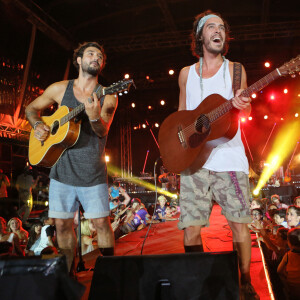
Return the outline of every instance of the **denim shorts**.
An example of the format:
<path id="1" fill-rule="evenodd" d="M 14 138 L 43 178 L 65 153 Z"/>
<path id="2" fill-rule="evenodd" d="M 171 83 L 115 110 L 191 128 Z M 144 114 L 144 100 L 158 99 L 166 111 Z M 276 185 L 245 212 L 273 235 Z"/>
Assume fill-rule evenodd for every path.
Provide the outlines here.
<path id="1" fill-rule="evenodd" d="M 86 219 L 100 218 L 109 216 L 110 211 L 109 206 L 109 202 L 108 187 L 106 183 L 101 184 L 89 187 L 81 187 L 73 186 L 59 182 L 53 179 L 50 180 L 49 195 L 49 217 L 63 219 L 69 219 L 74 217 L 74 213 L 78 210 L 79 202 L 82 206 L 84 211 L 84 215 Z"/>
<path id="2" fill-rule="evenodd" d="M 221 206 L 223 215 L 230 221 L 240 223 L 250 223 L 252 219 L 250 213 L 250 192 L 248 175 L 242 172 L 216 172 L 205 169 L 201 169 L 192 175 L 186 175 L 181 172 L 180 202 L 181 216 L 178 225 L 179 229 L 183 229 L 188 227 L 201 225 L 208 226 L 209 224 L 209 219 L 213 205 L 212 201 L 213 199 Z"/>

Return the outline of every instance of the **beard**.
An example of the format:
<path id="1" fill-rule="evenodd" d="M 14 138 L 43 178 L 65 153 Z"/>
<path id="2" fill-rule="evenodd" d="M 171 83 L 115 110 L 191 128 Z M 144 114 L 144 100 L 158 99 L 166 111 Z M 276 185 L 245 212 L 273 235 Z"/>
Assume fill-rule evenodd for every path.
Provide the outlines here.
<path id="1" fill-rule="evenodd" d="M 213 47 L 213 42 L 211 40 L 204 38 L 203 39 L 203 45 L 207 50 L 209 52 L 213 54 L 222 54 L 224 51 L 225 44 L 226 43 L 222 42 L 222 47 Z"/>
<path id="2" fill-rule="evenodd" d="M 82 69 L 83 73 L 85 73 L 91 75 L 95 77 L 95 76 L 99 75 L 101 70 L 99 65 L 95 66 L 88 65 L 87 63 L 83 63 L 82 65 Z"/>

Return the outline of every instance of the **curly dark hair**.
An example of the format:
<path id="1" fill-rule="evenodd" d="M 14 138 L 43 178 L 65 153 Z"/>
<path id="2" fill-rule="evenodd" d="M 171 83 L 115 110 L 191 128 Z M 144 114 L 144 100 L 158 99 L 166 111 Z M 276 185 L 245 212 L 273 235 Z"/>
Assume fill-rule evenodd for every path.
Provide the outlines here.
<path id="1" fill-rule="evenodd" d="M 229 47 L 229 38 L 230 40 L 229 31 L 229 26 L 227 22 L 223 19 L 219 13 L 212 12 L 211 10 L 206 10 L 206 11 L 196 16 L 193 25 L 193 29 L 191 35 L 191 41 L 192 39 L 191 46 L 192 54 L 198 58 L 203 56 L 203 45 L 202 40 L 200 40 L 203 30 L 203 26 L 202 28 L 198 34 L 197 33 L 197 27 L 200 20 L 202 18 L 207 15 L 212 14 L 219 16 L 223 21 L 224 22 L 225 30 L 225 42 L 223 50 L 221 54 L 226 55 L 228 51 Z"/>
<path id="2" fill-rule="evenodd" d="M 79 44 L 78 48 L 75 49 L 73 55 L 73 64 L 77 70 L 79 70 L 79 66 L 77 62 L 77 58 L 80 57 L 82 58 L 83 56 L 84 51 L 89 47 L 94 47 L 100 50 L 102 54 L 103 58 L 101 69 L 101 70 L 105 67 L 106 61 L 106 55 L 103 46 L 99 44 L 96 42 L 85 42 L 81 44 Z"/>

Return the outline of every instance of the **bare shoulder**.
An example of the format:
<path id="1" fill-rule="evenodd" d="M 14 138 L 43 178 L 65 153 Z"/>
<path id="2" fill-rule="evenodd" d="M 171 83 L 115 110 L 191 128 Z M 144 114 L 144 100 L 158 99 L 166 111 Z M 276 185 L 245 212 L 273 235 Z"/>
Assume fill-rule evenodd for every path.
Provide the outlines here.
<path id="1" fill-rule="evenodd" d="M 63 96 L 65 92 L 69 81 L 65 80 L 66 81 L 62 81 L 56 82 L 52 84 L 46 89 L 44 93 L 45 95 L 46 96 L 52 99 L 56 102 L 60 104 L 62 100 Z"/>
<path id="2" fill-rule="evenodd" d="M 187 66 L 183 68 L 182 68 L 179 74 L 179 83 L 183 83 L 184 82 L 186 83 L 188 77 L 189 71 L 191 66 Z"/>

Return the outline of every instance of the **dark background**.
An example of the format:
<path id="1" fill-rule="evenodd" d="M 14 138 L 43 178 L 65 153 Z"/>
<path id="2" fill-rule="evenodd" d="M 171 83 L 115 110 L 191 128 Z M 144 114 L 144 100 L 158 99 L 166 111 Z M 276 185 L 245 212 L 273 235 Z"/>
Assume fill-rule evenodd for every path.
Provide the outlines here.
<path id="1" fill-rule="evenodd" d="M 72 57 L 73 50 L 81 41 L 96 41 L 104 45 L 108 57 L 106 66 L 100 78 L 100 83 L 107 85 L 123 78 L 125 73 L 129 73 L 136 83 L 137 89 L 131 89 L 128 95 L 119 98 L 119 104 L 108 139 L 107 152 L 111 158 L 111 164 L 120 167 L 120 128 L 129 124 L 133 127 L 148 121 L 150 125 L 147 129 L 132 130 L 132 141 L 133 173 L 137 175 L 142 171 L 147 150 L 149 154 L 145 171 L 153 172 L 153 163 L 160 154 L 149 129 L 151 128 L 157 139 L 158 129 L 152 127 L 155 122 L 161 123 L 169 114 L 177 110 L 178 102 L 178 87 L 177 80 L 180 69 L 197 61 L 190 51 L 190 33 L 195 16 L 207 9 L 219 12 L 228 22 L 231 28 L 231 39 L 227 59 L 242 62 L 247 72 L 249 85 L 255 82 L 275 68 L 299 54 L 300 20 L 299 1 L 264 0 L 234 1 L 148 0 L 52 0 L 23 1 L 19 0 L 0 0 L 0 79 L 0 89 L 8 88 L 3 79 L 9 79 L 16 88 L 22 79 L 22 70 L 11 70 L 12 66 L 25 65 L 31 36 L 32 24 L 36 24 L 37 30 L 28 84 L 35 92 L 27 93 L 25 106 L 50 84 L 63 79 L 68 60 Z M 246 152 L 253 167 L 266 158 L 273 141 L 283 124 L 295 119 L 294 115 L 299 109 L 300 100 L 299 77 L 293 78 L 287 76 L 272 83 L 261 92 L 253 103 L 252 120 L 242 125 L 253 158 L 253 162 L 246 146 Z M 260 154 L 276 121 L 277 124 L 263 155 Z M 1 112 L 13 114 L 12 106 L 7 108 L 1 101 Z M 68 78 L 75 78 L 77 74 L 75 68 L 71 66 Z M 268 59 L 271 63 L 271 69 L 266 69 L 262 64 Z M 299 162 L 294 164 L 294 172 L 299 173 Z M 271 93 L 277 95 L 274 101 L 268 100 Z M 173 76 L 167 75 L 170 68 L 176 72 Z M 165 107 L 158 104 L 162 98 L 166 101 Z M 136 102 L 136 109 L 131 108 L 131 102 Z M 262 119 L 265 114 L 270 115 L 268 120 Z M 289 90 L 288 94 L 283 94 L 284 87 Z M 0 140 L 6 143 L 14 143 L 10 140 Z M 299 136 L 290 142 L 295 144 Z M 11 64 L 9 73 L 6 65 Z M 153 110 L 148 110 L 148 105 L 152 106 Z M 295 156 L 299 156 L 299 146 Z M 19 101 L 17 96 L 13 101 Z M 284 165 L 290 160 L 290 155 Z M 151 80 L 146 79 L 147 74 Z"/>

